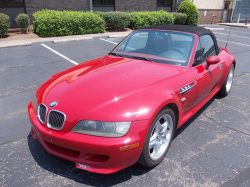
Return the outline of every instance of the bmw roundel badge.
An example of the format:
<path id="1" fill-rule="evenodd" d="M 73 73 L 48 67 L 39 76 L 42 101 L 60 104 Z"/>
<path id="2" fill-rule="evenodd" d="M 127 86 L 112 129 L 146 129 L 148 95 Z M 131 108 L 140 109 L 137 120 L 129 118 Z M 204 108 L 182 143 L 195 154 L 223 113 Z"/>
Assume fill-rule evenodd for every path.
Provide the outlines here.
<path id="1" fill-rule="evenodd" d="M 50 103 L 50 106 L 51 108 L 56 106 L 57 105 L 57 101 L 54 101 Z"/>

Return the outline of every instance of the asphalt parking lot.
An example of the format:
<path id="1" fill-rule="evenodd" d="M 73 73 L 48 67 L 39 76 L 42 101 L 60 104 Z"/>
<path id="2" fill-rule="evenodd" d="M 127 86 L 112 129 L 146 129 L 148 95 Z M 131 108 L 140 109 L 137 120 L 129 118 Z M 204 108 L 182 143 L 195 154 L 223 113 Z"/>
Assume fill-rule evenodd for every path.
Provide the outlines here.
<path id="1" fill-rule="evenodd" d="M 77 63 L 100 57 L 111 51 L 123 38 L 96 37 L 92 39 L 80 41 L 56 43 L 49 42 L 41 43 L 35 43 L 29 46 L 6 48 L 0 49 L 0 179 L 0 186 L 179 186 L 230 186 L 250 187 L 250 181 L 250 73 L 250 29 L 245 28 L 231 27 L 231 33 L 227 47 L 236 59 L 236 66 L 234 82 L 230 94 L 224 98 L 214 97 L 194 116 L 177 131 L 174 140 L 166 157 L 161 164 L 152 169 L 146 168 L 137 164 L 111 175 L 105 175 L 97 174 L 75 168 L 74 163 L 54 156 L 46 152 L 37 140 L 33 140 L 30 133 L 30 123 L 27 113 L 27 105 L 33 98 L 36 89 L 53 74 L 73 66 Z M 212 30 L 217 38 L 219 46 L 225 47 L 230 27 L 217 25 L 208 27 L 221 28 L 225 30 Z"/>

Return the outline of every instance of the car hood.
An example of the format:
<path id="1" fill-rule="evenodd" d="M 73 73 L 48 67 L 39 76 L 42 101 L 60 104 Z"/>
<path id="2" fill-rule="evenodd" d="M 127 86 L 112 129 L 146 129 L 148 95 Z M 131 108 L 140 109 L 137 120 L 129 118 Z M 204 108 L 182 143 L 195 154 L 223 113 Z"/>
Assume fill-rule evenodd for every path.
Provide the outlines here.
<path id="1" fill-rule="evenodd" d="M 131 105 L 128 100 L 127 102 L 122 104 L 121 100 L 134 94 L 139 92 L 142 93 L 147 88 L 156 83 L 166 79 L 184 71 L 186 68 L 152 62 L 127 58 L 108 56 L 104 56 L 104 57 L 86 62 L 59 73 L 53 76 L 39 88 L 37 94 L 39 103 L 44 103 L 49 109 L 58 110 L 66 114 L 68 123 L 76 124 L 75 123 L 80 120 L 87 119 L 91 116 L 91 120 L 105 120 L 112 121 L 112 113 L 113 114 L 127 105 Z M 108 112 L 101 109 L 106 110 L 105 105 L 112 105 L 112 103 L 117 103 L 120 109 L 115 109 L 108 118 L 104 119 L 100 119 L 101 113 Z M 58 104 L 54 107 L 50 109 L 49 104 L 56 100 Z M 134 104 L 137 100 L 130 100 Z"/>

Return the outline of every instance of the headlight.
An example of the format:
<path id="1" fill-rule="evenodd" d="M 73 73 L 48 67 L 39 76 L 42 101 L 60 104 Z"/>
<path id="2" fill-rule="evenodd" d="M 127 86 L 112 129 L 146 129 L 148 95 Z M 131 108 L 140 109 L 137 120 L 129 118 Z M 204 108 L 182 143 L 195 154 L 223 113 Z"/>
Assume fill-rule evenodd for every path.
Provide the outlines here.
<path id="1" fill-rule="evenodd" d="M 36 112 L 37 110 L 37 100 L 36 93 L 32 101 L 33 106 Z"/>
<path id="2" fill-rule="evenodd" d="M 128 131 L 130 127 L 131 123 L 132 122 L 104 122 L 96 121 L 85 120 L 78 122 L 71 130 L 71 132 L 79 133 L 84 134 L 92 135 L 96 136 L 111 137 L 121 137 L 125 135 Z"/>

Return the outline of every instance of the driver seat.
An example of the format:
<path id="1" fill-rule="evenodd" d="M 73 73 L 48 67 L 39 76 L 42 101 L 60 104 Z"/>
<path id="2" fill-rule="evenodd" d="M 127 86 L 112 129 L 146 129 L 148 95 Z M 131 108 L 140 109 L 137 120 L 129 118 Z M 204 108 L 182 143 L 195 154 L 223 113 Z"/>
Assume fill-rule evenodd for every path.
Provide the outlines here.
<path id="1" fill-rule="evenodd" d="M 150 54 L 158 56 L 160 54 L 169 50 L 170 50 L 170 43 L 169 36 L 166 34 L 162 32 L 163 33 L 159 32 L 157 36 L 155 36 L 155 39 L 151 42 L 153 42 L 153 46 L 152 44 L 151 47 Z"/>

